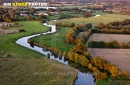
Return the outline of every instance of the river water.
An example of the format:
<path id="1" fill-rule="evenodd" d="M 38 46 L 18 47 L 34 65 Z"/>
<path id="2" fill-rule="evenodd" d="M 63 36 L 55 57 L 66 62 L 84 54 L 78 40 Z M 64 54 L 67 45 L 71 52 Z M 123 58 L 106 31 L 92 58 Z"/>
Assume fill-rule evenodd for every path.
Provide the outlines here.
<path id="1" fill-rule="evenodd" d="M 29 39 L 33 37 L 35 37 L 41 35 L 41 34 L 34 34 L 36 35 L 32 35 L 21 38 L 16 41 L 16 43 L 22 46 L 29 48 L 29 49 L 37 51 L 45 55 L 51 54 L 50 55 L 50 59 L 53 59 L 58 61 L 62 63 L 70 66 L 76 69 L 77 69 L 78 74 L 77 78 L 74 83 L 74 85 L 95 85 L 93 75 L 92 77 L 92 72 L 87 68 L 86 67 L 82 67 L 82 66 L 71 61 L 69 61 L 65 59 L 63 58 L 65 57 L 57 57 L 54 55 L 53 55 L 51 51 L 48 51 L 45 49 L 35 46 L 34 47 L 30 46 L 31 45 L 27 42 L 28 40 Z M 50 25 L 44 24 L 42 25 L 51 26 L 52 30 L 51 32 L 49 31 L 45 33 L 42 34 L 44 35 L 46 35 L 47 34 L 56 32 L 55 25 Z"/>

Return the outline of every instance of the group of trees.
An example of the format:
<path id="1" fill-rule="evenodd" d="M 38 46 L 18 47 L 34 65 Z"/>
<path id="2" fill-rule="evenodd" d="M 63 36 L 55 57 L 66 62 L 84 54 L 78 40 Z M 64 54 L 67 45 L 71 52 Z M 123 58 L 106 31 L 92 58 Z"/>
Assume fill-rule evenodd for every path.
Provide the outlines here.
<path id="1" fill-rule="evenodd" d="M 88 9 L 95 10 L 103 10 L 105 8 L 101 5 L 89 5 L 85 7 Z"/>
<path id="2" fill-rule="evenodd" d="M 83 12 L 80 8 L 74 7 L 76 8 L 62 8 L 61 11 L 68 11 L 76 13 L 82 13 Z"/>
<path id="3" fill-rule="evenodd" d="M 74 41 L 80 32 L 84 32 L 90 29 L 91 27 L 92 29 L 92 24 L 90 23 L 86 24 L 80 24 L 74 27 L 67 33 L 66 37 L 66 41 L 64 42 L 69 43 L 74 43 Z"/>
<path id="4" fill-rule="evenodd" d="M 60 23 L 56 23 L 56 26 L 69 27 L 74 27 L 76 25 L 73 23 L 68 24 Z"/>
<path id="5" fill-rule="evenodd" d="M 130 19 L 126 19 L 121 22 L 119 21 L 111 22 L 107 24 L 106 25 L 101 22 L 98 23 L 97 26 L 94 27 L 100 29 L 106 29 L 104 28 L 111 29 L 119 30 L 124 29 L 130 29 L 130 28 L 125 25 L 129 25 L 130 23 Z"/>
<path id="6" fill-rule="evenodd" d="M 91 12 L 88 12 L 87 10 L 83 12 L 84 18 L 87 18 L 92 16 Z"/>
<path id="7" fill-rule="evenodd" d="M 48 20 L 48 16 L 43 14 L 40 14 L 37 18 L 37 20 L 41 22 L 42 23 L 46 23 Z"/>
<path id="8" fill-rule="evenodd" d="M 89 41 L 88 43 L 88 47 L 91 48 L 126 48 L 124 49 L 129 48 L 130 48 L 130 42 L 126 43 L 122 42 L 123 43 L 118 43 L 116 40 L 111 42 L 99 41 Z"/>
<path id="9" fill-rule="evenodd" d="M 92 29 L 90 29 L 84 33 L 83 37 L 84 43 L 88 43 L 86 42 L 88 41 L 90 36 L 92 33 Z"/>
<path id="10" fill-rule="evenodd" d="M 117 21 L 113 22 L 111 22 L 107 24 L 106 25 L 101 22 L 98 23 L 97 26 L 94 27 L 96 28 L 91 31 L 98 33 L 110 33 L 114 34 L 112 33 L 117 34 L 130 34 L 130 27 L 126 26 L 130 24 L 130 19 L 127 19 L 121 22 Z"/>
<path id="11" fill-rule="evenodd" d="M 19 11 L 9 8 L 1 8 L 0 11 L 1 16 L 0 20 L 3 21 L 10 22 L 15 21 L 28 20 L 34 20 L 35 18 L 30 15 L 24 17 L 20 16 L 20 9 Z M 26 10 L 28 11 L 27 14 L 32 14 L 36 11 L 35 10 L 34 8 L 30 8 Z"/>
<path id="12" fill-rule="evenodd" d="M 120 29 L 122 30 L 110 29 L 105 28 L 103 29 L 92 29 L 92 32 L 95 33 L 102 33 L 115 34 L 130 34 L 130 30 L 128 29 Z"/>
<path id="13" fill-rule="evenodd" d="M 49 15 L 53 14 L 51 13 L 54 12 L 61 13 L 61 12 L 60 8 L 55 9 L 49 8 L 47 10 L 47 14 Z"/>
<path id="14" fill-rule="evenodd" d="M 90 12 L 86 10 L 84 11 L 79 8 L 65 8 L 60 10 L 65 11 L 69 11 L 74 13 L 83 14 L 83 17 L 86 18 L 91 17 L 92 16 L 91 12 Z M 81 16 L 74 16 L 62 14 L 60 17 L 60 19 L 75 18 L 79 17 Z"/>
<path id="15" fill-rule="evenodd" d="M 100 80 L 108 78 L 107 77 L 107 75 L 112 74 L 110 75 L 114 77 L 119 75 L 121 74 L 127 76 L 128 76 L 126 71 L 123 70 L 121 73 L 118 68 L 118 67 L 114 65 L 99 57 L 92 57 L 87 50 L 87 48 L 83 42 L 84 41 L 79 38 L 80 37 L 75 36 L 75 37 L 73 36 L 75 32 L 78 35 L 79 32 L 87 31 L 84 36 L 85 38 L 91 34 L 91 32 L 92 28 L 91 30 L 92 25 L 90 24 L 88 24 L 84 25 L 80 25 L 74 26 L 70 32 L 69 33 L 71 34 L 67 34 L 66 37 L 66 41 L 68 41 L 70 42 L 65 42 L 68 43 L 72 43 L 77 44 L 74 47 L 70 48 L 70 49 L 69 53 L 63 52 L 62 51 L 62 50 L 54 48 L 52 48 L 46 45 L 40 45 L 36 43 L 34 43 L 36 42 L 30 39 L 28 42 L 33 43 L 33 44 L 38 46 L 41 47 L 45 48 L 57 54 L 62 55 L 66 58 L 77 63 L 81 64 L 83 66 L 87 67 L 93 71 L 94 72 L 94 76 L 96 80 Z M 61 23 L 57 23 L 56 26 L 64 26 L 65 24 L 64 25 Z M 118 44 L 114 42 L 114 46 Z M 67 24 L 66 24 L 66 26 L 71 26 Z M 71 41 L 69 41 L 70 39 Z"/>
<path id="16" fill-rule="evenodd" d="M 68 36 L 68 33 L 66 36 L 66 41 L 68 41 L 67 39 L 70 37 L 69 41 L 70 39 L 71 41 L 71 38 L 73 38 L 73 42 L 72 40 L 71 43 L 75 43 L 76 45 L 70 49 L 69 53 L 68 54 L 68 59 L 77 63 L 81 64 L 83 66 L 87 67 L 93 71 L 94 73 L 94 77 L 95 75 L 96 80 L 106 79 L 107 77 L 107 73 L 100 72 L 100 69 L 99 71 L 98 67 L 99 66 L 95 67 L 95 63 L 91 63 L 92 58 L 93 59 L 91 55 L 88 53 L 86 45 L 84 45 L 82 40 L 78 37 L 77 37 L 74 39 L 73 37 Z M 74 28 L 73 27 L 73 32 L 77 32 L 77 29 L 79 33 L 80 32 L 86 31 L 86 30 L 82 30 L 87 26 L 87 27 L 91 27 L 86 29 L 89 30 L 91 30 L 89 29 L 93 26 L 90 24 L 86 24 L 88 25 L 76 25 L 78 26 Z M 96 62 L 96 60 L 99 61 L 97 59 L 93 60 Z M 72 30 L 69 32 L 70 34 L 72 31 Z"/>
<path id="17" fill-rule="evenodd" d="M 99 57 L 94 57 L 94 58 L 88 53 L 87 48 L 84 44 L 83 41 L 84 40 L 82 40 L 78 37 L 77 36 L 75 37 L 72 35 L 75 33 L 79 34 L 77 33 L 85 31 L 87 32 L 84 35 L 84 39 L 88 39 L 92 32 L 92 29 L 91 29 L 84 30 L 85 26 L 85 25 L 78 25 L 74 27 L 73 28 L 66 36 L 66 43 L 75 43 L 76 45 L 70 49 L 69 53 L 68 54 L 68 59 L 77 63 L 81 64 L 83 66 L 87 67 L 93 71 L 94 72 L 94 76 L 96 80 L 100 80 L 108 78 L 107 77 L 107 75 L 112 74 L 110 75 L 114 77 L 120 75 L 128 76 L 127 72 L 124 69 L 121 73 L 118 68 L 118 67 L 101 58 Z M 112 41 L 114 42 L 109 42 L 108 46 L 114 47 L 118 47 L 119 45 L 120 44 L 116 41 Z M 91 28 L 93 26 L 89 24 L 90 25 L 86 25 L 88 26 Z M 87 45 L 90 46 L 92 45 Z M 103 45 L 102 43 L 101 45 Z M 123 44 L 122 45 L 123 47 Z"/>
<path id="18" fill-rule="evenodd" d="M 64 14 L 61 13 L 59 19 L 66 19 L 73 18 L 77 18 L 77 16 L 68 15 Z"/>
<path id="19" fill-rule="evenodd" d="M 21 10 L 22 9 L 17 9 L 15 10 L 11 8 L 0 8 L 0 21 L 12 22 L 13 21 L 18 21 L 33 20 L 38 20 L 42 22 L 46 22 L 48 18 L 48 16 L 46 15 L 40 14 L 42 15 L 34 16 L 34 12 L 35 14 L 37 10 L 38 10 L 40 9 L 29 8 L 23 11 L 23 9 Z M 55 9 L 49 8 L 47 11 L 48 15 L 51 16 L 52 15 L 52 11 L 53 12 L 61 13 L 61 10 L 59 8 Z M 20 14 L 24 14 L 22 15 Z M 25 14 L 25 17 L 24 15 Z"/>

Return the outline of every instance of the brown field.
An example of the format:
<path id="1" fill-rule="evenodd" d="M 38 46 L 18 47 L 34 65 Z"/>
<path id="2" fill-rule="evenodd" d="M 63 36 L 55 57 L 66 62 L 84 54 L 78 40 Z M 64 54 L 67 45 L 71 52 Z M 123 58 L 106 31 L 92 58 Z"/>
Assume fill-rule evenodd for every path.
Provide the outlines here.
<path id="1" fill-rule="evenodd" d="M 128 43 L 126 42 L 130 42 L 130 35 L 114 34 L 102 34 L 98 33 L 94 33 L 90 36 L 89 40 L 96 41 L 103 41 L 110 42 L 115 40 L 120 43 L 123 42 Z"/>
<path id="2" fill-rule="evenodd" d="M 89 53 L 94 57 L 98 56 L 104 59 L 113 64 L 118 66 L 120 70 L 126 70 L 130 76 L 130 67 L 129 69 L 130 65 L 129 67 L 130 63 L 130 49 L 109 49 L 93 48 L 88 48 Z M 114 34 L 105 34 L 95 33 L 91 35 L 89 39 L 89 40 L 98 41 L 104 41 L 108 42 L 112 41 L 117 40 L 117 42 L 121 43 L 122 42 L 126 42 L 124 43 L 130 42 L 130 35 L 126 35 Z"/>
<path id="3" fill-rule="evenodd" d="M 108 61 L 113 64 L 118 66 L 120 70 L 126 70 L 130 76 L 130 49 L 107 49 L 93 48 L 89 48 L 88 50 L 90 54 L 94 57 L 98 56 Z"/>

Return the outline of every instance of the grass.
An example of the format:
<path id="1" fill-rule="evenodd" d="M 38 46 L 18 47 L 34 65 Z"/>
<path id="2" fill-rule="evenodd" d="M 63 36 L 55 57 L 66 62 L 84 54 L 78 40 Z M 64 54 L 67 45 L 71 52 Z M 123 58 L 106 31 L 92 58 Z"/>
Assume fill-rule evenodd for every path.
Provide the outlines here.
<path id="1" fill-rule="evenodd" d="M 87 6 L 81 6 L 75 5 L 77 6 L 62 6 L 58 8 L 78 8 L 76 7 L 82 8 Z"/>
<path id="2" fill-rule="evenodd" d="M 52 16 L 49 16 L 49 20 L 57 20 L 60 16 L 60 14 L 52 14 Z"/>
<path id="3" fill-rule="evenodd" d="M 92 23 L 93 25 L 93 27 L 97 25 L 98 22 L 104 22 L 102 23 L 106 24 L 110 22 L 117 21 L 122 21 L 129 18 L 129 15 L 125 15 L 115 14 L 102 13 L 101 11 L 96 11 L 98 12 L 92 13 L 96 15 L 102 15 L 98 17 L 81 18 L 75 18 L 69 19 L 59 20 L 55 22 L 52 21 L 48 23 L 52 24 L 61 23 L 67 23 L 65 24 L 70 23 L 81 24 Z M 116 81 L 115 82 L 110 80 L 111 79 L 108 79 L 104 80 L 98 81 L 97 85 L 124 85 L 125 82 L 120 80 L 119 82 L 118 80 Z"/>
<path id="4" fill-rule="evenodd" d="M 77 16 L 83 16 L 83 14 L 81 14 L 77 13 L 77 14 L 73 12 L 69 11 L 62 11 L 62 13 L 66 15 Z"/>
<path id="5" fill-rule="evenodd" d="M 21 46 L 16 44 L 15 41 L 21 37 L 37 33 L 45 32 L 49 30 L 49 27 L 45 26 L 43 26 L 40 22 L 36 21 L 19 21 L 18 23 L 23 26 L 17 27 L 11 27 L 7 29 L 23 29 L 27 31 L 25 32 L 18 33 L 6 35 L 0 34 L 0 85 L 69 85 L 74 82 L 73 81 L 74 79 L 75 73 L 73 69 L 70 67 L 62 64 L 54 60 L 50 60 L 45 58 L 43 54 L 37 52 Z M 66 75 L 66 72 L 70 72 L 70 73 L 74 74 L 74 75 Z M 66 69 L 65 69 L 61 67 L 66 67 Z M 63 75 L 60 74 L 62 73 Z M 65 80 L 67 81 L 64 81 Z"/>
<path id="6" fill-rule="evenodd" d="M 98 85 L 129 85 L 130 84 L 129 80 L 117 80 L 120 79 L 126 79 L 122 77 L 124 76 L 121 77 L 120 75 L 116 78 L 118 79 L 114 78 L 116 79 L 112 79 L 109 75 L 108 78 L 105 80 L 100 80 L 95 84 Z"/>
<path id="7" fill-rule="evenodd" d="M 0 85 L 69 85 L 73 82 L 75 74 L 73 71 L 75 71 L 72 68 L 62 64 L 56 61 L 43 58 L 30 58 L 26 59 L 18 58 L 1 58 L 0 61 L 0 77 Z"/>
<path id="8" fill-rule="evenodd" d="M 74 46 L 73 44 L 66 44 L 65 41 L 66 35 L 70 30 L 72 28 L 66 27 L 61 27 L 61 29 L 56 33 L 45 35 L 40 36 L 33 38 L 34 41 L 39 44 L 45 44 L 50 47 L 59 49 L 60 51 L 60 49 L 64 52 L 65 50 L 68 54 L 70 48 Z"/>
<path id="9" fill-rule="evenodd" d="M 53 24 L 54 24 L 58 22 L 65 23 L 70 23 L 81 24 L 92 23 L 94 27 L 95 26 L 96 26 L 98 22 L 104 22 L 102 23 L 106 24 L 110 22 L 117 21 L 122 21 L 129 18 L 129 15 L 125 15 L 115 14 L 111 14 L 103 13 L 101 11 L 93 13 L 99 15 L 100 15 L 102 16 L 96 17 L 82 18 L 74 18 L 67 20 L 69 19 L 59 20 L 55 22 L 52 21 L 48 23 Z"/>
<path id="10" fill-rule="evenodd" d="M 0 34 L 0 41 L 1 39 L 0 46 L 0 51 L 2 51 L 6 53 L 11 53 L 9 52 L 14 53 L 17 55 L 22 55 L 21 57 L 27 58 L 31 57 L 35 57 L 39 56 L 40 53 L 31 53 L 34 52 L 28 49 L 25 49 L 25 48 L 16 44 L 15 45 L 15 41 L 21 37 L 37 33 L 42 32 L 48 31 L 50 29 L 47 27 L 42 25 L 40 22 L 36 21 L 22 21 L 18 22 L 21 26 L 22 25 L 24 26 L 16 27 L 11 27 L 7 29 L 23 29 L 27 31 L 25 32 L 12 34 L 6 35 Z M 28 53 L 30 54 L 26 55 L 27 51 Z M 2 57 L 1 55 L 0 57 Z"/>

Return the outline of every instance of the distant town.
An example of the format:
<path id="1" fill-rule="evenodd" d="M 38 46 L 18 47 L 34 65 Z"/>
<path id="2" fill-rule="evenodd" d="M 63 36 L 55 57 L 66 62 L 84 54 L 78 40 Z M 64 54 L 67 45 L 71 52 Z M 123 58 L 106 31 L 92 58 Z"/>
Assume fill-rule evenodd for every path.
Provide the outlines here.
<path id="1" fill-rule="evenodd" d="M 130 1 L 126 0 L 113 0 L 115 1 L 111 0 L 25 0 L 27 1 L 23 0 L 17 0 L 19 1 L 13 0 L 5 0 L 7 1 L 1 0 L 0 3 L 1 6 L 4 7 L 2 6 L 6 7 L 11 6 L 16 7 L 20 7 L 24 6 L 23 7 L 27 6 L 31 7 L 38 6 L 43 6 L 41 7 L 46 6 L 46 7 L 49 6 L 55 7 L 64 6 L 74 6 L 81 5 L 79 6 L 86 5 L 86 8 L 91 9 L 97 9 L 101 10 L 105 12 L 112 13 L 116 13 L 116 14 L 120 13 L 125 14 L 130 14 L 130 5 L 129 7 Z M 27 4 L 27 2 L 29 2 L 28 6 Z M 22 4 L 17 4 L 20 3 Z M 25 1 L 26 3 L 24 3 Z"/>

